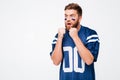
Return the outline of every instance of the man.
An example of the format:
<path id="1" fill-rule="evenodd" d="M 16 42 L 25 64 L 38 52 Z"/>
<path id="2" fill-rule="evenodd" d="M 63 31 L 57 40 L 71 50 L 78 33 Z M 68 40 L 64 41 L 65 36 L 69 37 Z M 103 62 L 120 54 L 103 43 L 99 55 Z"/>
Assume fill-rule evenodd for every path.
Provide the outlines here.
<path id="1" fill-rule="evenodd" d="M 82 17 L 82 10 L 80 6 L 78 4 L 74 3 L 71 3 L 66 6 L 65 7 L 64 12 L 65 10 L 65 28 L 62 28 L 58 29 L 58 33 L 56 35 L 54 41 L 53 39 L 52 47 L 52 51 L 50 52 L 51 58 L 53 62 L 55 65 L 59 65 L 60 63 L 60 75 L 59 80 L 95 80 L 94 62 L 98 61 L 97 60 L 99 49 L 99 39 L 97 34 L 95 30 L 89 28 L 81 25 L 80 24 Z"/>

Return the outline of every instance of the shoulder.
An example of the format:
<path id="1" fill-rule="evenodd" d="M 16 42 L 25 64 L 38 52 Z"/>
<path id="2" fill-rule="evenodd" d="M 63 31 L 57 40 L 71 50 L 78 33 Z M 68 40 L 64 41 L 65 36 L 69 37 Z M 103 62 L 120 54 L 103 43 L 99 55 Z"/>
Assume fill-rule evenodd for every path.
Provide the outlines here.
<path id="1" fill-rule="evenodd" d="M 82 27 L 83 32 L 84 30 L 84 34 L 88 35 L 86 36 L 93 35 L 95 35 L 93 34 L 97 35 L 97 32 L 93 29 L 89 27 L 83 26 Z"/>
<path id="2" fill-rule="evenodd" d="M 94 29 L 88 27 L 82 26 L 82 30 L 85 36 L 87 42 L 94 42 L 99 41 L 99 37 L 97 33 Z"/>

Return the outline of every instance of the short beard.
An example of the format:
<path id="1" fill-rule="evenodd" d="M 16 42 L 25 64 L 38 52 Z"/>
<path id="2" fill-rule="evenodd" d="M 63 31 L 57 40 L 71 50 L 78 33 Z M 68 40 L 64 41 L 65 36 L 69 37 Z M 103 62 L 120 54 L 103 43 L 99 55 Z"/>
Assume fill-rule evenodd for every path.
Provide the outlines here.
<path id="1" fill-rule="evenodd" d="M 78 21 L 71 27 L 73 28 L 77 28 L 78 24 L 79 26 L 79 21 Z"/>

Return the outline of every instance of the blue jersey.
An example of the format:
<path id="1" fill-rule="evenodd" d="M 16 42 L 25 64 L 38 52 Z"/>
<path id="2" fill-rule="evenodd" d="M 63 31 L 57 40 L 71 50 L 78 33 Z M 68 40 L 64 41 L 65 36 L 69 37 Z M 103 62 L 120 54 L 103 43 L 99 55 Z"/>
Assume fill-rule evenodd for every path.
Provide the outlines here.
<path id="1" fill-rule="evenodd" d="M 58 80 L 95 80 L 94 62 L 96 61 L 97 61 L 98 54 L 99 48 L 99 39 L 97 34 L 96 31 L 84 26 L 81 26 L 80 31 L 79 29 L 78 34 L 81 40 L 87 49 L 89 49 L 94 57 L 94 61 L 91 65 L 88 65 L 83 61 L 78 52 L 74 42 L 70 36 L 69 33 L 69 31 L 65 31 L 67 32 L 64 34 L 64 37 L 62 43 L 63 58 L 60 66 L 60 77 L 59 77 L 60 79 Z M 50 53 L 51 56 L 53 49 L 54 51 L 55 46 L 58 36 L 58 34 L 56 34 L 54 41 L 53 39 L 52 47 L 52 51 Z"/>

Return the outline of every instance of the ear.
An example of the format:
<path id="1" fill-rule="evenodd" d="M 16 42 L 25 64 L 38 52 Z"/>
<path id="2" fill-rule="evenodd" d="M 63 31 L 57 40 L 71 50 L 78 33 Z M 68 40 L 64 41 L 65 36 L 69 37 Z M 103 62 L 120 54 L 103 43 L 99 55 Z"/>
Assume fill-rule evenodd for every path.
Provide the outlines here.
<path id="1" fill-rule="evenodd" d="M 79 16 L 79 22 L 81 22 L 82 16 Z"/>

